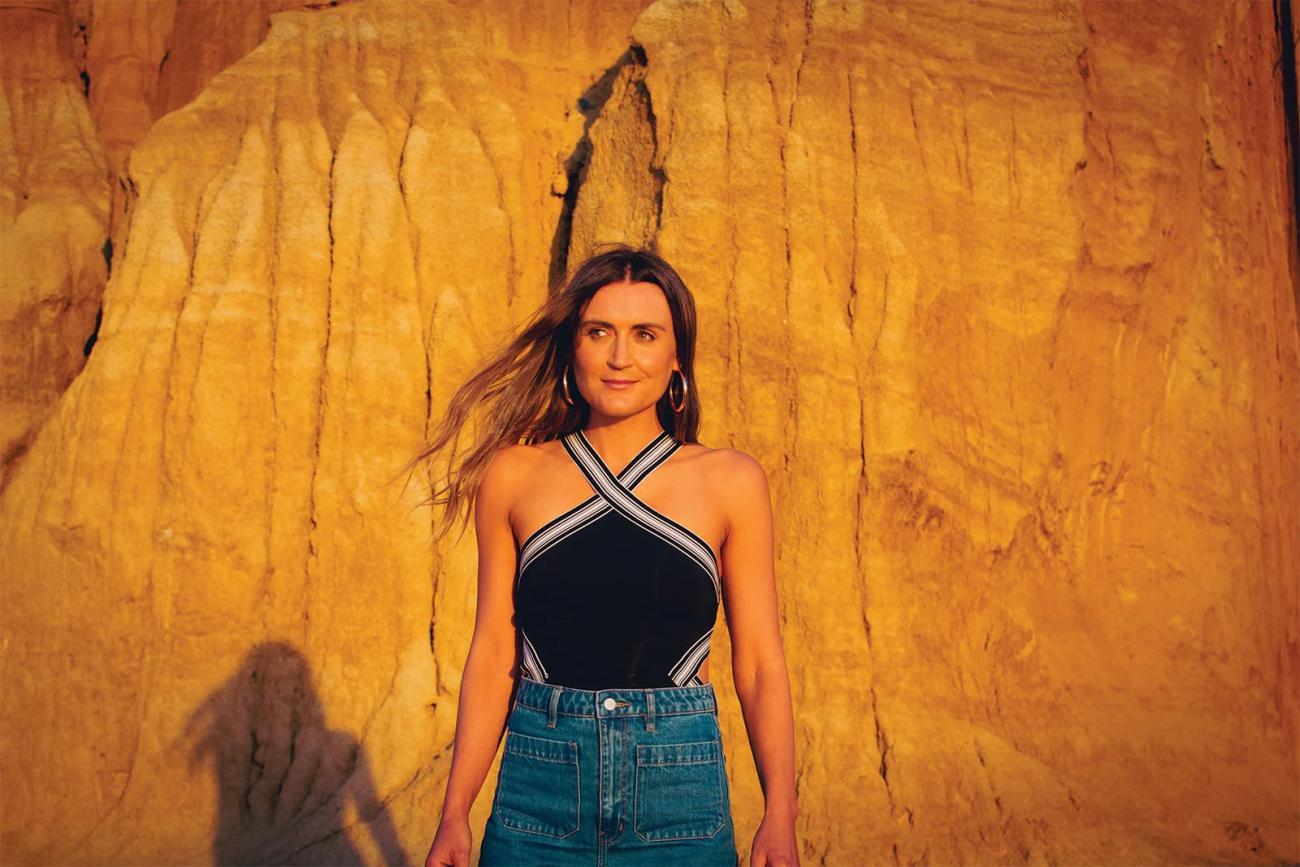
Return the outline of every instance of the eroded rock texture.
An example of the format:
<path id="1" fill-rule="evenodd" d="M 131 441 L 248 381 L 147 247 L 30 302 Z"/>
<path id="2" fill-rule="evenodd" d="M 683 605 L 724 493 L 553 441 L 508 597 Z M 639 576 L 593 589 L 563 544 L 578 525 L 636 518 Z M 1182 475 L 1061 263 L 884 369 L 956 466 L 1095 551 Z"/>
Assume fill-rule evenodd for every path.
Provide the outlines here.
<path id="1" fill-rule="evenodd" d="M 1295 231 L 1273 4 L 634 3 L 360 3 L 282 14 L 251 3 L 243 23 L 183 26 L 232 34 L 222 48 L 173 50 L 156 80 L 78 99 L 57 26 L 15 51 L 5 15 L 5 274 L 17 242 L 14 164 L 33 165 L 44 141 L 87 176 L 59 206 L 87 212 L 85 240 L 110 225 L 106 171 L 129 178 L 96 347 L 22 457 L 0 502 L 3 811 L 0 845 L 6 863 L 375 863 L 422 859 L 438 818 L 474 601 L 473 533 L 430 550 L 431 514 L 393 477 L 477 357 L 542 298 L 547 277 L 603 240 L 655 241 L 696 291 L 706 445 L 740 447 L 768 467 L 777 515 L 777 567 L 795 700 L 803 863 L 1274 863 L 1299 858 L 1300 464 Z M 719 629 L 710 673 L 721 695 L 742 861 L 763 807 Z M 160 18 L 107 3 L 125 24 L 104 69 L 130 54 L 151 71 L 158 28 L 181 30 L 186 5 L 154 4 Z M 14 328 L 5 353 L 37 353 L 35 329 Z M 13 76 L 48 82 L 38 101 L 14 99 Z M 174 62 L 195 98 L 161 85 Z M 477 835 L 490 802 L 491 776 L 472 818 Z"/>
<path id="2" fill-rule="evenodd" d="M 455 694 L 473 610 L 473 541 L 435 553 L 427 542 L 433 519 L 396 472 L 421 444 L 429 414 L 505 322 L 542 298 L 567 179 L 563 165 L 581 137 L 584 120 L 573 101 L 622 51 L 638 6 L 624 6 L 621 24 L 565 29 L 563 6 L 538 11 L 534 30 L 467 16 L 446 4 L 389 3 L 277 15 L 259 48 L 216 76 L 190 105 L 161 117 L 129 158 L 129 177 L 138 194 L 107 291 L 98 345 L 29 450 L 3 499 L 3 847 L 7 862 L 344 863 L 426 851 L 437 816 L 455 719 Z"/>
<path id="3" fill-rule="evenodd" d="M 810 4 L 805 12 L 763 4 L 656 3 L 632 29 L 647 58 L 642 87 L 649 136 L 609 132 L 611 141 L 657 142 L 649 178 L 660 178 L 659 238 L 702 299 L 702 345 L 714 348 L 701 385 L 714 439 L 746 448 L 774 471 L 780 519 L 778 560 L 799 712 L 802 830 L 829 863 L 1276 861 L 1300 850 L 1297 787 L 1297 372 L 1294 264 L 1274 21 L 1264 5 L 1064 5 Z M 598 123 L 596 164 L 615 184 L 640 167 L 603 154 Z M 760 797 L 752 775 L 739 773 L 740 801 L 748 807 Z M 596 205 L 593 232 L 614 217 Z M 599 198 L 600 172 L 582 187 Z M 744 739 L 732 716 L 731 743 Z"/>
<path id="4" fill-rule="evenodd" d="M 60 395 L 82 367 L 98 336 L 100 305 L 115 243 L 123 241 L 125 214 L 138 193 L 123 168 L 130 151 L 158 117 L 190 101 L 214 74 L 258 45 L 267 32 L 270 13 L 286 9 L 335 5 L 294 0 L 190 0 L 178 8 L 175 0 L 0 0 L 0 172 L 0 223 L 3 227 L 0 327 L 6 349 L 0 380 L 0 486 L 1 490 Z"/>
<path id="5" fill-rule="evenodd" d="M 89 112 L 85 89 L 72 58 L 71 16 L 58 3 L 0 6 L 0 374 L 0 490 L 57 400 L 80 370 L 90 349 L 107 272 L 106 249 L 110 194 L 106 157 Z"/>

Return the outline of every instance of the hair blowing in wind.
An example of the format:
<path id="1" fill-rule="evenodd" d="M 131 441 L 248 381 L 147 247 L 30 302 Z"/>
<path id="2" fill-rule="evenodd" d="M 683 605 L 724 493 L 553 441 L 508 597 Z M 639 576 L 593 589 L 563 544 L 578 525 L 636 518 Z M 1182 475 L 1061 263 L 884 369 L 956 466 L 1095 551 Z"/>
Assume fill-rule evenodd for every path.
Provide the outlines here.
<path id="1" fill-rule="evenodd" d="M 663 428 L 681 442 L 696 442 L 701 421 L 693 367 L 697 318 L 693 296 L 678 273 L 665 260 L 648 248 L 615 243 L 590 256 L 573 269 L 558 290 L 551 289 L 546 300 L 513 335 L 505 339 L 482 366 L 455 391 L 428 444 L 401 469 L 409 475 L 417 465 L 441 452 L 440 473 L 430 484 L 430 496 L 419 505 L 445 506 L 434 532 L 435 540 L 440 539 L 458 522 L 462 535 L 470 517 L 469 506 L 493 454 L 502 447 L 518 443 L 531 444 L 550 440 L 581 427 L 588 417 L 588 406 L 579 392 L 570 385 L 571 406 L 565 399 L 561 379 L 571 362 L 578 320 L 587 301 L 602 287 L 619 281 L 652 283 L 662 288 L 671 311 L 679 364 L 688 384 L 685 406 L 680 413 L 671 410 L 667 393 L 657 402 L 656 411 Z M 476 430 L 463 460 L 458 460 L 462 431 L 473 416 Z"/>

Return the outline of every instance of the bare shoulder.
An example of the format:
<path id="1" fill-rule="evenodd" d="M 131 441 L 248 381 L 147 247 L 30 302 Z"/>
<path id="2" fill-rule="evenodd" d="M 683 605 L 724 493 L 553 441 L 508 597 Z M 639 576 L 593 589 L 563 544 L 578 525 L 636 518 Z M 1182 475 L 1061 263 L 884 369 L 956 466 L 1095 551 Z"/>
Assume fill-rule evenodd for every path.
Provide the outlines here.
<path id="1" fill-rule="evenodd" d="M 507 484 L 511 478 L 515 476 L 529 458 L 526 451 L 529 447 L 517 444 L 513 444 L 500 447 L 493 453 L 484 470 L 482 484 L 486 486 L 491 485 L 499 488 Z"/>
<path id="2" fill-rule="evenodd" d="M 529 487 L 537 479 L 546 473 L 562 447 L 557 440 L 534 444 L 512 444 L 501 447 L 493 454 L 486 467 L 480 485 L 480 490 L 486 489 L 486 495 L 493 496 L 509 509 L 513 504 L 516 493 Z"/>
<path id="3" fill-rule="evenodd" d="M 479 496 L 507 509 L 512 503 L 514 494 L 526 478 L 534 471 L 538 447 L 520 444 L 510 444 L 497 449 L 488 461 L 479 485 Z"/>
<path id="4" fill-rule="evenodd" d="M 502 447 L 494 456 L 494 460 L 498 460 L 511 471 L 516 472 L 522 471 L 526 472 L 545 468 L 545 463 L 565 454 L 563 447 L 558 438 L 534 444 L 514 444 Z"/>
<path id="5" fill-rule="evenodd" d="M 690 459 L 696 462 L 707 481 L 709 489 L 718 493 L 722 499 L 729 502 L 746 501 L 759 496 L 766 498 L 768 487 L 766 473 L 762 465 L 754 458 L 745 452 L 729 447 L 711 448 L 696 444 L 682 446 L 683 451 L 690 449 Z"/>

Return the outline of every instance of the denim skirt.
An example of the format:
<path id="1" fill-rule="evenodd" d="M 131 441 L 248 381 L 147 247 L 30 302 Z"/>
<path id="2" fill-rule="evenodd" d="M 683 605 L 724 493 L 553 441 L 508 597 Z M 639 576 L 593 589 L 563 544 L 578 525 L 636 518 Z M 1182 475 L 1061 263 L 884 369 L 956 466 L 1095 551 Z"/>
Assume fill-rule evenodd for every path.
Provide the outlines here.
<path id="1" fill-rule="evenodd" d="M 483 834 L 479 864 L 483 867 L 520 867 L 524 865 L 583 865 L 587 867 L 629 867 L 679 865 L 738 866 L 716 698 L 712 684 L 665 688 L 580 690 L 521 677 L 507 722 L 504 747 L 491 809 Z"/>

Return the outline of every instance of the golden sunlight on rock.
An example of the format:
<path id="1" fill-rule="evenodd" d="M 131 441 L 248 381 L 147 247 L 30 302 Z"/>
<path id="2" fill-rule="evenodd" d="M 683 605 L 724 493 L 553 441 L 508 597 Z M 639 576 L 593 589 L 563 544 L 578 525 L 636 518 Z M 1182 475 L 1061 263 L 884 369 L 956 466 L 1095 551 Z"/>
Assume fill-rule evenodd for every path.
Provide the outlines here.
<path id="1" fill-rule="evenodd" d="M 0 259 L 0 441 L 0 490 L 59 398 L 82 367 L 91 348 L 107 272 L 110 184 L 105 152 L 93 126 L 84 86 L 71 57 L 71 18 L 61 4 L 53 2 L 16 7 L 0 4 Z"/>
<path id="2" fill-rule="evenodd" d="M 347 2 L 0 2 L 0 274 L 5 452 L 0 507 L 0 860 L 7 864 L 422 863 L 438 823 L 475 603 L 475 535 L 429 545 L 435 517 L 398 475 L 474 364 L 545 297 L 547 282 L 605 241 L 654 242 L 696 294 L 704 445 L 741 448 L 763 463 L 772 487 L 782 628 L 794 692 L 801 859 L 806 864 L 1274 864 L 1300 861 L 1300 348 L 1297 330 L 1295 78 L 1280 61 L 1297 31 L 1273 3 L 1050 3 L 357 0 Z M 742 864 L 764 807 L 720 623 L 708 672 L 718 691 Z M 477 845 L 490 806 L 495 766 L 470 817 Z"/>

